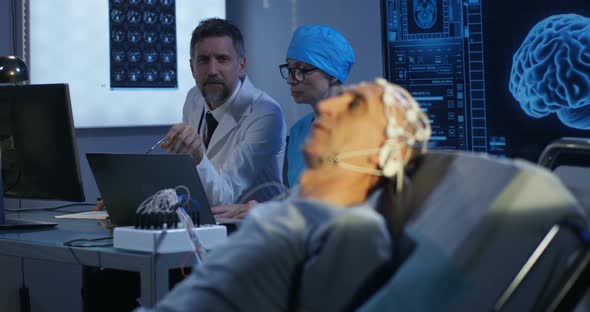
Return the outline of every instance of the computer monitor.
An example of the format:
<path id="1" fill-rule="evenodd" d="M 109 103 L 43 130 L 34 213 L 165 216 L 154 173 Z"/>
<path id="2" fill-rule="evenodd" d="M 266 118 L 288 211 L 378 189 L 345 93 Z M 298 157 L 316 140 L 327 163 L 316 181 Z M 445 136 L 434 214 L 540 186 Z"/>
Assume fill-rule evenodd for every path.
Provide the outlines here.
<path id="1" fill-rule="evenodd" d="M 543 149 L 552 141 L 561 137 L 588 137 L 590 133 L 590 82 L 588 42 L 590 30 L 590 2 L 586 0 L 472 0 L 382 0 L 382 16 L 385 77 L 407 88 L 427 112 L 431 120 L 433 133 L 430 148 L 455 149 L 483 152 L 537 161 Z"/>
<path id="2" fill-rule="evenodd" d="M 79 202 L 85 200 L 80 172 L 68 85 L 64 84 L 46 84 L 44 85 L 9 85 L 0 86 L 0 152 L 1 164 L 0 187 L 4 188 L 0 195 L 0 229 L 15 227 L 48 226 L 46 223 L 35 224 L 21 220 L 5 220 L 3 196 L 22 199 L 54 200 Z"/>

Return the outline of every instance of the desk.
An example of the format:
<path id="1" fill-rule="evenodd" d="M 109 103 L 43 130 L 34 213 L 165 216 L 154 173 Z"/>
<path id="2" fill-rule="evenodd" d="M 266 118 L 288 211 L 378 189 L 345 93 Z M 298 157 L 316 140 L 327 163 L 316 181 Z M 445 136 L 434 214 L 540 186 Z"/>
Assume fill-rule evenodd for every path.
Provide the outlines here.
<path id="1" fill-rule="evenodd" d="M 169 270 L 184 265 L 194 263 L 195 259 L 191 253 L 188 257 L 186 252 L 156 255 L 149 253 L 120 250 L 110 247 L 91 247 L 85 248 L 64 246 L 63 243 L 75 239 L 90 239 L 111 236 L 107 230 L 101 227 L 96 220 L 83 220 L 57 219 L 53 217 L 61 213 L 55 212 L 34 212 L 30 213 L 20 213 L 20 219 L 55 222 L 59 223 L 55 228 L 38 230 L 0 231 L 0 255 L 55 262 L 73 265 L 97 267 L 137 272 L 140 276 L 140 291 L 142 304 L 148 307 L 152 306 L 169 291 Z M 69 209 L 73 212 L 88 210 L 89 207 Z M 17 214 L 11 213 L 6 216 L 12 218 L 17 218 Z M 79 295 L 78 293 L 71 296 Z"/>

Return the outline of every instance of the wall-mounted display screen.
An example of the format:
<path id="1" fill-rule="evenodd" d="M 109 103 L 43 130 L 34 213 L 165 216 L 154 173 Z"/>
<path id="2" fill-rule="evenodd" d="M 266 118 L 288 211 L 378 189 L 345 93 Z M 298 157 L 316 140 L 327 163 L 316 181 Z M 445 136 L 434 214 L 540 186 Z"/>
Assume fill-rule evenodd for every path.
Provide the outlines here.
<path id="1" fill-rule="evenodd" d="M 554 139 L 566 136 L 590 136 L 590 3 L 586 0 L 523 0 L 519 1 L 501 0 L 383 0 L 383 16 L 385 77 L 407 88 L 427 111 L 433 126 L 432 148 L 469 150 L 522 158 L 536 161 L 545 146 Z"/>
<path id="2" fill-rule="evenodd" d="M 130 88 L 134 87 L 155 88 L 177 87 L 176 36 L 176 21 L 175 2 L 171 0 L 109 0 L 110 62 L 110 88 Z"/>
<path id="3" fill-rule="evenodd" d="M 182 118 L 182 107 L 189 89 L 195 84 L 189 65 L 189 49 L 191 33 L 202 19 L 210 17 L 225 17 L 225 0 L 116 0 L 102 1 L 58 0 L 28 0 L 25 16 L 28 26 L 26 43 L 31 82 L 35 84 L 54 83 L 69 83 L 75 127 L 101 127 L 167 125 L 178 123 Z"/>

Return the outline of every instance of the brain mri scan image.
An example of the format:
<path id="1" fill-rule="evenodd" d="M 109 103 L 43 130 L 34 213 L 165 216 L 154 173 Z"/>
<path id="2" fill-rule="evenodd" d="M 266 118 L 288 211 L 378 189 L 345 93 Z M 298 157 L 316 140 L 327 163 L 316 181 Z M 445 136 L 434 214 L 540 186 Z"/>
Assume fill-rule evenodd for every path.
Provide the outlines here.
<path id="1" fill-rule="evenodd" d="M 570 128 L 583 129 L 590 129 L 590 18 L 575 14 L 561 14 L 548 17 L 537 23 L 530 31 L 514 55 L 510 76 L 509 90 L 524 112 L 529 116 L 536 118 L 542 118 L 550 114 L 555 113 L 561 122 Z"/>
<path id="2" fill-rule="evenodd" d="M 436 4 L 437 0 L 414 0 L 414 15 L 415 21 L 418 26 L 423 29 L 427 29 L 431 28 L 435 24 L 437 17 L 437 6 Z"/>

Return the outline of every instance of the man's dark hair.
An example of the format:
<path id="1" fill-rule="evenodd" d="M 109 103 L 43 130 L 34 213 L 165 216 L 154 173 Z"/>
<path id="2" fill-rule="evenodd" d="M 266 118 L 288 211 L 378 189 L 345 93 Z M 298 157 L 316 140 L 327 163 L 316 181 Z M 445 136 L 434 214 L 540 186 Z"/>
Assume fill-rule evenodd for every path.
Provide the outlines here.
<path id="1" fill-rule="evenodd" d="M 192 33 L 192 36 L 190 44 L 190 57 L 193 58 L 194 47 L 197 43 L 205 38 L 214 37 L 222 37 L 226 36 L 231 38 L 235 49 L 239 57 L 245 57 L 245 49 L 243 37 L 238 27 L 231 23 L 223 19 L 217 18 L 210 18 L 208 19 L 202 20 Z"/>

